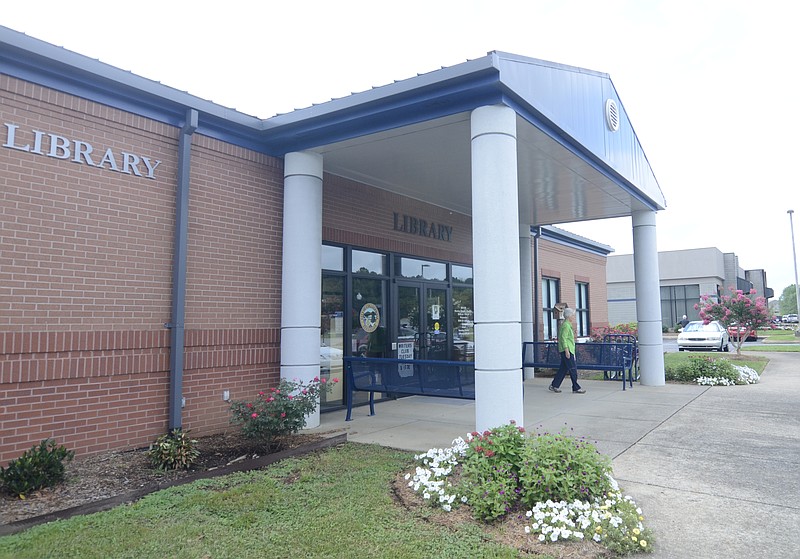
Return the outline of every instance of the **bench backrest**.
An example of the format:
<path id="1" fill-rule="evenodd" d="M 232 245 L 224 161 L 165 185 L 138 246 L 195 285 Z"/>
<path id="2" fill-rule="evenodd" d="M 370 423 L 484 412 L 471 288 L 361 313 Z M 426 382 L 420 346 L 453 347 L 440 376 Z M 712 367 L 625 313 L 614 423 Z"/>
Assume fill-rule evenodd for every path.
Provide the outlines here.
<path id="1" fill-rule="evenodd" d="M 579 368 L 590 368 L 598 370 L 624 370 L 631 366 L 635 347 L 630 343 L 596 343 L 590 342 L 576 344 L 576 360 Z M 556 342 L 523 342 L 523 367 L 557 368 L 560 366 L 560 355 L 558 351 Z"/>
<path id="2" fill-rule="evenodd" d="M 427 394 L 448 397 L 474 397 L 475 387 L 474 362 L 466 362 L 422 360 L 410 360 L 355 357 L 344 357 L 343 361 L 349 385 L 353 390 L 409 394 Z"/>

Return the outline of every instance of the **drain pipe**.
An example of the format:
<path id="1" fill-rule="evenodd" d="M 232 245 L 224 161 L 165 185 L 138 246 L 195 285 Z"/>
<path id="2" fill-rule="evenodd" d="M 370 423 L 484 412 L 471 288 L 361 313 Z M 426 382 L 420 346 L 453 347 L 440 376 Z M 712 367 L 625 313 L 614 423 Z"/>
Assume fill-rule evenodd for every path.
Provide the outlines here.
<path id="1" fill-rule="evenodd" d="M 533 228 L 534 237 L 533 258 L 534 290 L 534 329 L 533 338 L 534 342 L 539 342 L 539 337 L 541 314 L 539 310 L 540 298 L 540 290 L 541 282 L 539 278 L 539 239 L 541 235 L 541 226 L 537 226 Z"/>
<path id="2" fill-rule="evenodd" d="M 198 125 L 199 115 L 196 109 L 187 109 L 186 120 L 182 128 L 179 139 L 175 225 L 175 243 L 173 263 L 172 304 L 171 322 L 165 325 L 170 331 L 170 384 L 169 407 L 169 430 L 182 429 L 182 410 L 184 403 L 182 391 L 183 383 L 184 351 L 184 328 L 188 241 L 189 185 L 190 181 L 192 136 Z"/>

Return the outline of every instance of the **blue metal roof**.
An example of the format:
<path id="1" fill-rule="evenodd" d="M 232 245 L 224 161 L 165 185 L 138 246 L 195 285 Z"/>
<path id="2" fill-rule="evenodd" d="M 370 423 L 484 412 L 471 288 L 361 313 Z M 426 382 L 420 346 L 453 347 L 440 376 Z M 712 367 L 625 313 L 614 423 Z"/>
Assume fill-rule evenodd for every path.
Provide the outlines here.
<path id="1" fill-rule="evenodd" d="M 621 204 L 630 208 L 633 203 L 656 210 L 665 208 L 665 199 L 610 78 L 606 74 L 501 52 L 492 52 L 480 58 L 267 119 L 255 118 L 0 26 L 0 72 L 181 127 L 188 109 L 196 109 L 200 115 L 197 132 L 257 151 L 281 157 L 288 152 L 319 147 L 468 112 L 480 106 L 503 103 L 515 109 L 519 116 L 568 152 L 578 166 L 588 166 L 597 178 L 592 180 L 602 190 L 615 183 L 621 190 Z M 619 129 L 613 132 L 604 121 L 604 104 L 612 98 L 618 107 Z M 571 220 L 564 213 L 546 215 L 550 223 L 583 219 L 582 210 L 572 210 Z M 606 192 L 603 199 L 612 200 L 617 195 Z M 609 217 L 613 215 L 594 215 L 589 218 Z"/>

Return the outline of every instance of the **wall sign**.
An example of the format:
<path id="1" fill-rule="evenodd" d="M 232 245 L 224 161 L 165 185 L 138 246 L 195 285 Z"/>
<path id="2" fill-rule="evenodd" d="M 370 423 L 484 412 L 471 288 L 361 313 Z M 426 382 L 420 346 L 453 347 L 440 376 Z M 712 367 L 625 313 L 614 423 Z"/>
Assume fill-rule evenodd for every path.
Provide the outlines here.
<path id="1" fill-rule="evenodd" d="M 68 160 L 72 162 L 151 179 L 155 179 L 155 171 L 162 161 L 124 151 L 116 153 L 111 148 L 97 149 L 88 142 L 38 130 L 21 130 L 19 125 L 4 123 L 6 131 L 6 137 L 3 147 L 62 160 Z"/>
<path id="2" fill-rule="evenodd" d="M 448 242 L 452 242 L 453 227 L 412 216 L 393 212 L 393 230 L 406 233 L 431 238 Z"/>

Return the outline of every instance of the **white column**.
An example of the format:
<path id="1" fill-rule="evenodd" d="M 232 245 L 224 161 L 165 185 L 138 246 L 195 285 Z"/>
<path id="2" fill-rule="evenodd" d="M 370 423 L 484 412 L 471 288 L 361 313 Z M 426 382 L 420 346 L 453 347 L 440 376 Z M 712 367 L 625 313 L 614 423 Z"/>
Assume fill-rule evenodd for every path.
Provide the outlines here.
<path id="1" fill-rule="evenodd" d="M 532 283 L 533 279 L 532 264 L 531 231 L 530 224 L 519 224 L 519 233 L 520 267 L 521 302 L 521 325 L 522 339 L 525 343 L 534 341 L 533 300 Z M 526 380 L 534 378 L 534 368 L 528 367 L 523 369 L 523 376 Z"/>
<path id="2" fill-rule="evenodd" d="M 306 382 L 319 375 L 320 311 L 321 276 L 322 210 L 322 189 L 323 163 L 321 155 L 309 152 L 295 152 L 285 155 L 284 168 L 283 253 L 282 274 L 281 341 L 281 377 L 291 380 L 297 379 Z M 307 428 L 319 427 L 319 408 L 307 418 Z"/>
<path id="3" fill-rule="evenodd" d="M 518 232 L 518 205 L 516 113 L 506 106 L 485 106 L 474 110 L 471 116 L 472 209 L 475 343 L 476 429 L 480 432 L 512 421 L 523 424 L 520 293 L 520 262 Z"/>
<path id="4" fill-rule="evenodd" d="M 639 360 L 641 384 L 651 386 L 660 386 L 665 384 L 662 325 L 660 297 L 660 287 L 656 233 L 656 215 L 654 211 L 642 210 L 632 212 L 633 233 L 634 267 L 637 319 L 638 325 Z"/>

